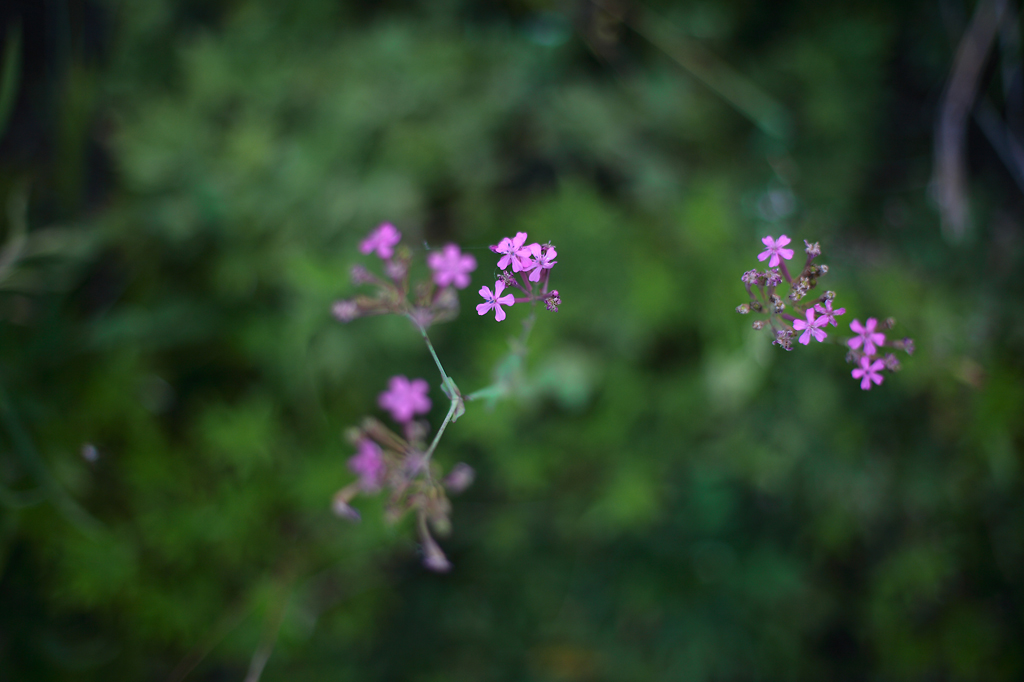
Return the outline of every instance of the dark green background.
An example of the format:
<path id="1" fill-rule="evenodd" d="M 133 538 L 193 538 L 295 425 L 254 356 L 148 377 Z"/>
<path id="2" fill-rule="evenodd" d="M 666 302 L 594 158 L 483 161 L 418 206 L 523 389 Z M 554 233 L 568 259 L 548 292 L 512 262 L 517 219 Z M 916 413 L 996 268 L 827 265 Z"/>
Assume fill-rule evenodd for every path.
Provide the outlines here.
<path id="1" fill-rule="evenodd" d="M 42 680 L 242 680 L 261 642 L 275 643 L 262 680 L 1012 680 L 1024 677 L 1024 315 L 1022 195 L 973 123 L 967 136 L 974 227 L 962 242 L 945 240 L 929 189 L 938 101 L 972 5 L 958 0 L 622 3 L 439 0 L 375 2 L 28 0 L 4 4 L 5 47 L 20 26 L 20 84 L 0 145 L 0 190 L 8 239 L 24 218 L 31 247 L 0 282 L 0 679 Z M 412 524 L 385 525 L 380 499 L 356 499 L 365 521 L 354 527 L 329 514 L 331 494 L 352 479 L 343 429 L 378 411 L 375 398 L 394 373 L 428 378 L 437 425 L 446 407 L 431 360 L 412 326 L 397 317 L 334 322 L 330 303 L 357 291 L 347 278 L 361 238 L 383 220 L 397 224 L 423 264 L 424 246 L 456 241 L 481 261 L 457 320 L 431 331 L 439 355 L 464 392 L 484 387 L 526 312 L 514 307 L 505 323 L 475 316 L 476 288 L 493 282 L 491 244 L 522 229 L 560 253 L 551 278 L 564 306 L 536 323 L 522 395 L 489 411 L 477 403 L 446 433 L 436 457 L 446 466 L 465 460 L 477 470 L 477 483 L 454 503 L 450 575 L 433 575 L 420 567 Z M 820 242 L 845 319 L 894 316 L 919 351 L 878 389 L 860 391 L 838 345 L 816 344 L 784 354 L 734 312 L 765 233 Z M 1012 49 L 993 56 L 981 92 L 999 108 L 1013 100 L 1000 73 L 1022 67 Z M 748 95 L 739 109 L 721 96 L 738 82 Z M 85 443 L 99 449 L 94 464 L 80 455 Z"/>

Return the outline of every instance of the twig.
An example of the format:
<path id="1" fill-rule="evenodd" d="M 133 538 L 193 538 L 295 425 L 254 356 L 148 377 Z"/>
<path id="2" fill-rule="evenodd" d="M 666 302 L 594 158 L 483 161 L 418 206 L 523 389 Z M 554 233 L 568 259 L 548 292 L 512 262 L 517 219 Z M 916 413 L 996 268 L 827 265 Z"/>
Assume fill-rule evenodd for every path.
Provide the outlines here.
<path id="1" fill-rule="evenodd" d="M 984 64 L 991 50 L 1006 5 L 1005 0 L 980 0 L 969 25 L 958 47 L 950 77 L 944 92 L 935 134 L 935 183 L 943 230 L 952 240 L 959 241 L 963 237 L 969 225 L 969 208 L 966 184 L 965 144 L 967 119 L 977 97 Z"/>

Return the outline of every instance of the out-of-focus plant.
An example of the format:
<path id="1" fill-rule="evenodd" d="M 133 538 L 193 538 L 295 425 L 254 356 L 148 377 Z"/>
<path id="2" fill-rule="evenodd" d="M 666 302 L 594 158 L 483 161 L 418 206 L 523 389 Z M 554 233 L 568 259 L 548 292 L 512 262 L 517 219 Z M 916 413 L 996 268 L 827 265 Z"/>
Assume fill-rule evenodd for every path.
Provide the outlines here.
<path id="1" fill-rule="evenodd" d="M 805 242 L 806 261 L 803 268 L 795 278 L 790 273 L 785 261 L 793 259 L 794 250 L 786 247 L 792 240 L 783 233 L 777 240 L 769 235 L 761 239 L 766 249 L 757 256 L 760 262 L 769 261 L 766 271 L 749 270 L 740 277 L 751 301 L 736 307 L 739 314 L 758 314 L 752 325 L 755 330 L 767 329 L 772 337 L 772 344 L 791 352 L 795 340 L 806 346 L 813 339 L 822 343 L 828 335 L 824 328 L 830 324 L 837 328 L 836 316 L 845 315 L 845 308 L 834 308 L 836 293 L 830 290 L 816 298 L 807 299 L 808 293 L 817 286 L 818 279 L 828 273 L 828 265 L 813 263 L 821 253 L 820 243 Z M 883 331 L 894 328 L 895 320 L 889 317 L 880 326 L 876 318 L 869 318 L 863 326 L 856 318 L 849 328 L 858 335 L 847 340 L 847 361 L 858 365 L 851 373 L 864 391 L 883 382 L 881 370 L 898 371 L 902 365 L 891 352 L 881 357 L 881 348 L 888 346 L 912 354 L 915 348 L 913 340 L 907 337 L 887 342 Z M 789 289 L 783 298 L 778 292 L 784 279 Z M 786 299 L 797 314 L 786 313 Z"/>
<path id="2" fill-rule="evenodd" d="M 431 403 L 426 396 L 427 384 L 422 378 L 411 382 L 404 376 L 392 377 L 388 390 L 380 395 L 379 402 L 403 428 L 403 437 L 369 416 L 347 433 L 348 441 L 359 449 L 348 465 L 360 478 L 336 492 L 332 502 L 335 514 L 356 521 L 361 515 L 348 504 L 358 492 L 375 494 L 384 489 L 390 492 L 386 517 L 392 524 L 414 509 L 425 567 L 443 573 L 452 566 L 430 532 L 450 533 L 450 504 L 445 491 L 460 493 L 473 482 L 473 469 L 464 463 L 455 464 L 445 478 L 433 455 L 447 426 L 466 413 L 465 402 L 485 398 L 493 401 L 508 394 L 513 387 L 507 376 L 500 376 L 497 383 L 464 396 L 453 379 L 446 373 L 426 330 L 433 324 L 450 320 L 458 315 L 457 290 L 467 288 L 477 260 L 452 243 L 426 257 L 433 276 L 410 287 L 411 250 L 400 244 L 401 234 L 392 224 L 382 224 L 359 245 L 362 254 L 374 253 L 384 261 L 384 279 L 357 264 L 351 271 L 354 284 L 375 286 L 375 295 L 337 301 L 333 306 L 334 316 L 344 323 L 366 315 L 395 314 L 408 318 L 420 333 L 442 378 L 441 390 L 450 401 L 449 409 L 429 446 L 425 443 L 430 431 L 427 423 L 414 419 L 416 414 L 430 412 Z M 557 311 L 561 301 L 557 290 L 549 290 L 550 271 L 556 263 L 557 251 L 551 244 L 526 244 L 527 232 L 518 232 L 514 238 L 505 238 L 489 249 L 501 256 L 496 264 L 500 271 L 493 290 L 485 285 L 478 291 L 484 301 L 475 307 L 481 316 L 493 311 L 497 322 L 507 319 L 502 306 L 529 303 L 531 307 L 520 338 L 513 345 L 511 356 L 521 361 L 536 318 L 536 304 L 542 302 L 548 311 Z M 502 294 L 506 288 L 518 290 L 522 295 Z"/>

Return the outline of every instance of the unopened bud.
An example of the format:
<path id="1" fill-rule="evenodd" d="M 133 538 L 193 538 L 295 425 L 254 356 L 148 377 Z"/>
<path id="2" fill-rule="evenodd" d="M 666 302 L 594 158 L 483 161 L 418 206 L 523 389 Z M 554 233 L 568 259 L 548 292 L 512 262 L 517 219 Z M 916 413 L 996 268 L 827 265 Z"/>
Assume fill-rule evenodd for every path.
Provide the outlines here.
<path id="1" fill-rule="evenodd" d="M 355 301 L 349 300 L 339 300 L 332 305 L 332 313 L 339 321 L 347 323 L 359 316 L 359 306 Z"/>
<path id="2" fill-rule="evenodd" d="M 811 243 L 804 239 L 805 245 L 805 250 L 808 255 L 813 258 L 821 254 L 820 244 L 817 242 Z"/>
<path id="3" fill-rule="evenodd" d="M 895 340 L 892 344 L 895 348 L 903 350 L 909 355 L 912 355 L 915 349 L 914 340 L 908 337 L 899 340 Z"/>
<path id="4" fill-rule="evenodd" d="M 359 285 L 374 282 L 376 278 L 363 266 L 358 264 L 353 266 L 350 272 L 352 282 L 357 285 Z"/>
<path id="5" fill-rule="evenodd" d="M 891 329 L 895 327 L 897 323 L 895 317 L 889 317 L 883 322 L 882 329 Z"/>
<path id="6" fill-rule="evenodd" d="M 350 490 L 351 485 L 338 491 L 332 499 L 331 507 L 334 514 L 339 517 L 352 522 L 358 522 L 362 519 L 360 513 L 348 504 L 355 491 Z"/>
<path id="7" fill-rule="evenodd" d="M 423 557 L 423 565 L 428 569 L 435 572 L 443 573 L 449 571 L 452 566 L 438 544 L 430 535 L 426 527 L 426 523 L 421 516 L 420 527 L 420 533 L 422 545 Z"/>
<path id="8" fill-rule="evenodd" d="M 899 361 L 894 354 L 890 353 L 883 358 L 885 368 L 891 371 L 900 371 L 901 365 Z"/>
<path id="9" fill-rule="evenodd" d="M 398 258 L 388 260 L 385 265 L 385 272 L 392 280 L 402 280 L 408 271 L 408 262 Z"/>
<path id="10" fill-rule="evenodd" d="M 443 482 L 445 487 L 454 494 L 459 494 L 469 487 L 473 482 L 475 478 L 475 471 L 467 464 L 460 462 L 453 467 Z"/>
<path id="11" fill-rule="evenodd" d="M 766 325 L 766 320 L 755 320 L 752 324 L 752 328 L 756 330 L 762 330 Z"/>

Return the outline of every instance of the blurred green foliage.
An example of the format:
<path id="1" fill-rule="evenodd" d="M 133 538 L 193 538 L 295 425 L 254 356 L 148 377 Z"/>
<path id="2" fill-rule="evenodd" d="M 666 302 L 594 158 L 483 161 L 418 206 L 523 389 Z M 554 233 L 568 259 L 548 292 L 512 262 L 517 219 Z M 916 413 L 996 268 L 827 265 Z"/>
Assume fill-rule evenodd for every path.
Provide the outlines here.
<path id="1" fill-rule="evenodd" d="M 339 3 L 326 1 L 109 2 L 87 6 L 110 25 L 102 61 L 68 56 L 46 109 L 52 152 L 40 166 L 11 155 L 0 172 L 3 196 L 28 205 L 4 222 L 6 239 L 53 246 L 13 264 L 25 283 L 0 289 L 0 678 L 42 680 L 243 679 L 254 655 L 273 649 L 262 680 L 1019 679 L 1024 672 L 1024 470 L 1021 201 L 1005 172 L 981 151 L 975 168 L 978 229 L 966 244 L 946 244 L 926 195 L 935 104 L 954 49 L 934 3 L 694 2 L 637 4 L 532 1 Z M 437 455 L 446 465 L 467 460 L 479 473 L 474 487 L 454 501 L 454 533 L 442 541 L 456 568 L 444 577 L 420 569 L 410 525 L 386 526 L 378 499 L 357 498 L 365 521 L 354 527 L 330 515 L 330 496 L 351 479 L 342 431 L 369 413 L 392 374 L 439 379 L 417 333 L 404 319 L 374 318 L 341 325 L 330 318 L 331 302 L 355 291 L 347 279 L 359 239 L 384 219 L 395 223 L 418 251 L 455 240 L 481 261 L 459 319 L 431 332 L 447 370 L 467 393 L 487 384 L 525 313 L 514 308 L 501 326 L 472 312 L 473 290 L 491 281 L 489 245 L 520 229 L 559 248 L 553 282 L 565 303 L 557 314 L 541 314 L 533 334 L 522 396 L 489 411 L 476 403 L 447 431 Z M 821 345 L 782 354 L 732 312 L 765 233 L 822 241 L 829 281 L 851 318 L 895 316 L 919 351 L 877 390 L 860 392 L 838 347 Z M 677 57 L 698 44 L 758 97 L 787 116 L 788 132 L 769 135 Z M 87 187 L 106 163 L 111 169 L 97 201 Z M 659 25 L 659 50 L 634 29 Z M 434 389 L 434 424 L 443 417 L 444 398 Z"/>

